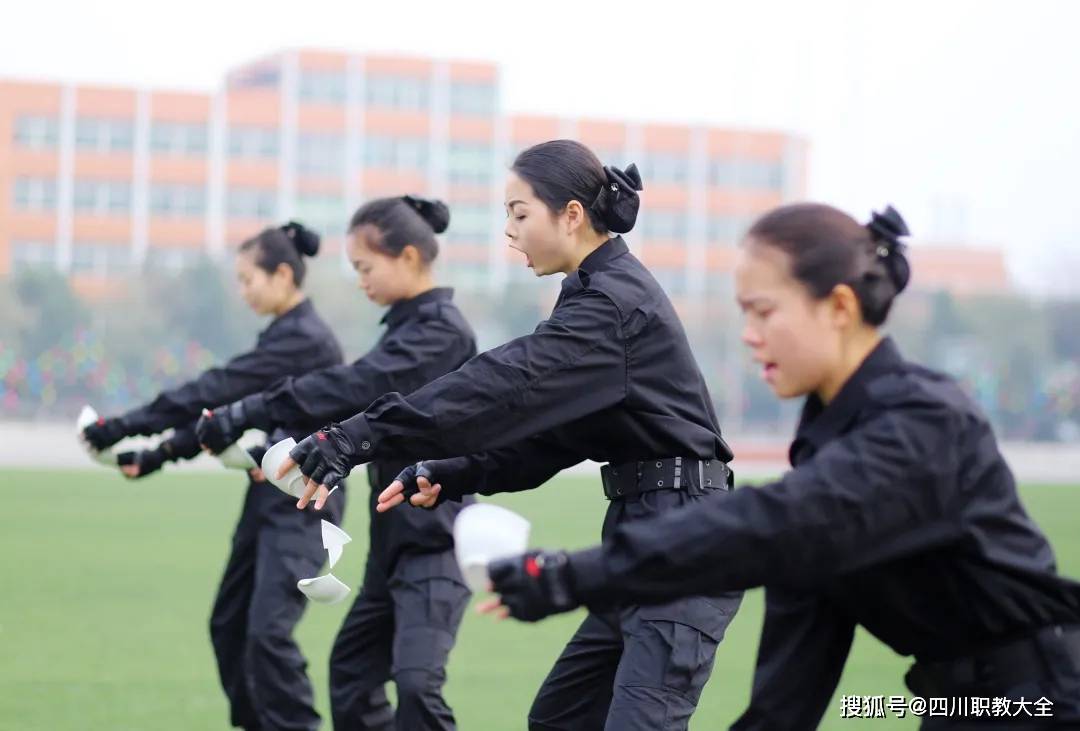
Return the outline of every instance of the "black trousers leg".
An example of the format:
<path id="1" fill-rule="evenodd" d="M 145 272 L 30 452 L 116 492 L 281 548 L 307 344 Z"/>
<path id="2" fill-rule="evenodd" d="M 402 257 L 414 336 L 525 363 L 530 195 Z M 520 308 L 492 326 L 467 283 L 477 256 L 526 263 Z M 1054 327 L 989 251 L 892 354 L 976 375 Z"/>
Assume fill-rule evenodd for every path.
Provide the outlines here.
<path id="1" fill-rule="evenodd" d="M 704 686 L 711 673 L 715 651 L 742 598 L 735 594 L 721 598 L 692 597 L 653 607 L 629 607 L 616 614 L 588 615 L 544 682 L 529 714 L 529 728 L 533 731 L 601 730 L 612 731 L 680 731 L 686 729 Z"/>
<path id="2" fill-rule="evenodd" d="M 249 611 L 244 657 L 250 695 L 262 728 L 268 731 L 315 731 L 322 720 L 314 708 L 313 690 L 306 672 L 307 662 L 293 637 L 293 631 L 307 606 L 307 600 L 297 588 L 299 579 L 317 576 L 326 556 L 317 522 L 313 523 L 297 510 L 297 524 L 285 532 L 278 526 L 261 529 L 256 554 L 255 579 Z"/>
<path id="3" fill-rule="evenodd" d="M 220 680 L 230 706 L 230 721 L 233 726 L 255 731 L 259 729 L 258 719 L 250 698 L 245 674 L 244 655 L 248 616 L 255 577 L 256 541 L 258 518 L 249 489 L 232 541 L 231 552 L 214 602 L 209 625 L 211 639 L 217 663 Z"/>
<path id="4" fill-rule="evenodd" d="M 394 623 L 393 605 L 384 572 L 369 555 L 363 584 L 335 639 L 330 661 L 330 693 L 333 722 L 336 731 L 391 731 L 394 727 L 394 713 L 385 693 L 385 684 L 390 680 Z"/>
<path id="5" fill-rule="evenodd" d="M 461 581 L 450 554 L 403 556 L 399 560 L 389 584 L 394 610 L 394 627 L 391 674 L 396 686 L 398 699 L 396 722 L 398 731 L 454 731 L 456 725 L 453 713 L 443 698 L 442 689 L 446 681 L 446 665 L 470 596 L 468 589 Z"/>
<path id="6" fill-rule="evenodd" d="M 655 607 L 635 607 L 624 610 L 621 619 L 623 651 L 615 678 L 613 696 L 604 729 L 610 731 L 685 731 L 711 673 L 716 649 L 738 605 L 738 597 L 729 601 L 727 606 L 712 599 L 691 597 Z"/>
<path id="7" fill-rule="evenodd" d="M 613 683 L 622 653 L 623 640 L 617 615 L 589 613 L 571 639 L 541 686 L 528 714 L 528 728 L 532 731 L 598 731 L 604 727 L 612 697 Z"/>

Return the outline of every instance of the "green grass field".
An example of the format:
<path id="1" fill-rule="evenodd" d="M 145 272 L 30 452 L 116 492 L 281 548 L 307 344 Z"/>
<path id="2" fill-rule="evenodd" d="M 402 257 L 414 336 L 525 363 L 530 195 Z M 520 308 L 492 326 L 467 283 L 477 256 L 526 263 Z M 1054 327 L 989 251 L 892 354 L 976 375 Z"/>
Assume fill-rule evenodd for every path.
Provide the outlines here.
<path id="1" fill-rule="evenodd" d="M 240 507 L 242 484 L 235 474 L 167 473 L 137 484 L 102 470 L 80 472 L 0 471 L 0 579 L 0 729 L 14 731 L 160 731 L 228 728 L 226 706 L 217 679 L 206 627 L 211 601 L 226 557 L 232 526 Z M 462 729 L 520 729 L 535 690 L 581 618 L 576 613 L 535 625 L 493 621 L 469 611 L 452 657 L 447 695 Z M 596 542 L 604 504 L 595 479 L 561 478 L 542 490 L 498 499 L 534 522 L 533 545 L 577 547 Z M 745 707 L 762 615 L 762 592 L 750 592 L 718 653 L 715 670 L 690 728 L 708 730 L 725 728 Z M 1028 508 L 1053 541 L 1063 572 L 1080 576 L 1080 488 L 1040 486 L 1022 490 Z M 901 679 L 908 662 L 860 633 L 838 693 L 869 695 L 906 694 Z M 334 607 L 310 606 L 299 629 L 299 639 L 309 659 L 320 711 L 327 718 L 327 659 L 332 640 L 349 602 Z M 343 526 L 355 538 L 334 573 L 356 588 L 364 564 L 367 517 L 362 500 L 354 499 Z M 909 720 L 841 720 L 838 696 L 821 724 L 824 729 L 911 729 L 917 725 Z M 354 483 L 354 495 L 366 487 Z"/>

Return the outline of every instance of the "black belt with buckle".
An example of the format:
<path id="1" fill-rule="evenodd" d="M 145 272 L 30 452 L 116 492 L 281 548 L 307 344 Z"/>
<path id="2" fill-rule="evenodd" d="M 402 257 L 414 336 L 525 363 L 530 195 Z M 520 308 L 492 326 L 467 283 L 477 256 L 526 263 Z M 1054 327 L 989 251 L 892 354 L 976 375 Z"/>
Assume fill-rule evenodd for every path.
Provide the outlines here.
<path id="1" fill-rule="evenodd" d="M 643 493 L 659 490 L 686 490 L 688 494 L 699 495 L 709 490 L 731 490 L 734 484 L 734 475 L 728 465 L 719 460 L 702 460 L 695 458 L 676 457 L 605 465 L 600 469 L 605 496 L 610 500 L 633 498 Z"/>

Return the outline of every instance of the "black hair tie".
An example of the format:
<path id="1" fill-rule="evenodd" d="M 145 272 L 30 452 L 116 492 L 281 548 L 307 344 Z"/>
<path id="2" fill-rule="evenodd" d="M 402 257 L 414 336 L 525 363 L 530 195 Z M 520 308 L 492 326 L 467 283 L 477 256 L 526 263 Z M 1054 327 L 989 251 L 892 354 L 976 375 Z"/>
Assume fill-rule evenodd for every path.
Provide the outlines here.
<path id="1" fill-rule="evenodd" d="M 298 233 L 302 226 L 303 225 L 295 221 L 289 221 L 289 222 L 280 226 L 279 228 L 289 239 L 294 240 L 296 239 Z"/>
<path id="2" fill-rule="evenodd" d="M 297 221 L 290 221 L 279 228 L 290 240 L 301 255 L 308 256 L 315 256 L 318 251 L 320 243 L 320 238 L 318 234 Z"/>
<path id="3" fill-rule="evenodd" d="M 606 181 L 589 208 L 598 215 L 610 231 L 617 233 L 626 233 L 632 229 L 636 219 L 640 203 L 638 192 L 643 190 L 642 180 L 636 164 L 631 164 L 624 170 L 611 166 L 604 166 Z"/>
<path id="4" fill-rule="evenodd" d="M 900 213 L 889 204 L 883 213 L 872 212 L 871 219 L 866 226 L 877 245 L 875 252 L 878 258 L 882 259 L 886 269 L 898 293 L 905 288 L 910 278 L 910 265 L 905 255 L 906 245 L 899 238 L 910 235 L 910 230 Z"/>
<path id="5" fill-rule="evenodd" d="M 447 229 L 450 221 L 450 213 L 448 207 L 441 200 L 425 198 L 417 195 L 407 194 L 401 196 L 401 200 L 415 211 L 432 229 L 437 234 L 441 234 Z"/>

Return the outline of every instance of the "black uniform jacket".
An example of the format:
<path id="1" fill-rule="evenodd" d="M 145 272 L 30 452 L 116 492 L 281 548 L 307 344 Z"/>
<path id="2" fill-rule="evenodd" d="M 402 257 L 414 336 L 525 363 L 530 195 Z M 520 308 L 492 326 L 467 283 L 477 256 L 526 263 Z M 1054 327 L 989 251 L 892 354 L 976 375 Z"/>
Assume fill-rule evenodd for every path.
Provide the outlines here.
<path id="1" fill-rule="evenodd" d="M 884 339 L 826 407 L 815 397 L 808 398 L 790 455 L 794 468 L 778 482 L 756 489 L 737 489 L 726 499 L 668 513 L 653 520 L 619 527 L 598 547 L 571 555 L 570 565 L 575 587 L 585 602 L 666 601 L 673 596 L 766 585 L 766 614 L 750 708 L 734 728 L 810 728 L 819 720 L 836 687 L 858 623 L 900 654 L 931 662 L 967 655 L 978 647 L 1029 634 L 1039 627 L 1080 621 L 1080 585 L 1057 575 L 1050 545 L 1022 507 L 1013 478 L 984 416 L 952 379 L 903 360 L 892 340 Z"/>

